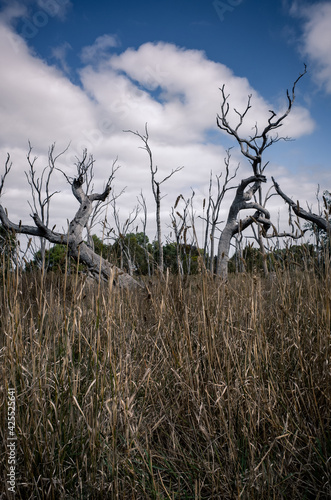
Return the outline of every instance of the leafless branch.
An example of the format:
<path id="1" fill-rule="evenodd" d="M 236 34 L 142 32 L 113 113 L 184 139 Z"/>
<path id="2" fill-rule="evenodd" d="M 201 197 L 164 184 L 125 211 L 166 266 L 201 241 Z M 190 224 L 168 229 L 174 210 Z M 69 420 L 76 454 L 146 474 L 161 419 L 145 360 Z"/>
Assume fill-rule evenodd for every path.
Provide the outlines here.
<path id="1" fill-rule="evenodd" d="M 138 131 L 134 132 L 132 130 L 128 130 L 124 131 L 134 134 L 142 140 L 145 145 L 141 148 L 147 151 L 149 158 L 149 164 L 151 175 L 151 182 L 153 195 L 155 200 L 156 208 L 156 219 L 157 233 L 159 252 L 159 270 L 163 273 L 163 248 L 162 244 L 161 223 L 161 193 L 160 186 L 177 172 L 181 170 L 184 167 L 178 167 L 172 170 L 170 174 L 165 177 L 160 181 L 156 180 L 156 174 L 159 168 L 155 165 L 154 167 L 152 151 L 149 145 L 149 137 L 147 123 L 145 125 L 145 135 L 140 134 Z"/>
<path id="2" fill-rule="evenodd" d="M 273 110 L 269 110 L 271 115 L 268 119 L 268 123 L 264 128 L 261 134 L 259 133 L 257 125 L 255 125 L 255 135 L 248 138 L 240 137 L 238 132 L 243 123 L 245 117 L 251 107 L 251 95 L 249 95 L 247 105 L 243 113 L 238 112 L 235 108 L 234 110 L 239 117 L 237 125 L 231 126 L 228 121 L 228 115 L 230 107 L 228 101 L 229 95 L 225 94 L 224 85 L 220 88 L 221 92 L 222 100 L 220 108 L 220 114 L 217 115 L 216 121 L 219 128 L 235 138 L 239 144 L 242 154 L 250 160 L 253 168 L 254 174 L 262 173 L 265 168 L 261 167 L 263 151 L 280 140 L 291 140 L 287 137 L 271 136 L 270 133 L 282 126 L 284 120 L 291 111 L 295 98 L 295 89 L 298 82 L 306 73 L 307 69 L 305 64 L 304 70 L 295 81 L 293 85 L 291 96 L 288 90 L 287 95 L 288 105 L 286 111 L 276 119 L 277 114 Z"/>
<path id="3" fill-rule="evenodd" d="M 308 212 L 301 207 L 300 206 L 298 200 L 296 204 L 293 200 L 292 200 L 283 192 L 278 184 L 272 176 L 272 180 L 274 184 L 276 191 L 283 199 L 293 210 L 295 214 L 299 217 L 311 222 L 315 224 L 321 229 L 325 231 L 331 231 L 331 225 L 327 219 L 319 215 Z"/>
<path id="4" fill-rule="evenodd" d="M 10 155 L 8 152 L 7 157 L 5 164 L 5 169 L 4 173 L 0 178 L 0 198 L 1 196 L 6 178 L 10 171 L 12 166 L 12 163 L 10 159 Z"/>

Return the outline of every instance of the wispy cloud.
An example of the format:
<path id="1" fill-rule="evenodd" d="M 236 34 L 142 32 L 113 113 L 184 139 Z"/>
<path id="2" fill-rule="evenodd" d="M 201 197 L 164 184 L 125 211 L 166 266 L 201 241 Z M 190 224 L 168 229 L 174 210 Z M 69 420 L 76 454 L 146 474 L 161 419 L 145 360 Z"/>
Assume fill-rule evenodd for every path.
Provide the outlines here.
<path id="1" fill-rule="evenodd" d="M 72 71 L 68 64 L 66 59 L 67 57 L 67 53 L 72 50 L 72 46 L 67 42 L 64 42 L 64 43 L 52 49 L 52 54 L 53 58 L 57 60 L 60 66 L 66 74 L 68 74 Z"/>
<path id="2" fill-rule="evenodd" d="M 13 22 L 15 19 L 24 17 L 33 22 L 33 17 L 40 23 L 47 22 L 47 18 L 56 18 L 62 21 L 65 20 L 73 5 L 70 0 L 2 0 L 1 17 L 8 22 Z"/>
<path id="3" fill-rule="evenodd" d="M 51 17 L 56 17 L 63 21 L 66 19 L 68 13 L 74 4 L 69 0 L 35 0 L 38 7 Z"/>
<path id="4" fill-rule="evenodd" d="M 110 54 L 108 50 L 119 46 L 120 42 L 117 36 L 115 35 L 104 34 L 96 39 L 93 45 L 84 47 L 81 52 L 81 59 L 83 63 L 89 63 L 93 62 L 96 58 L 99 60 Z"/>
<path id="5" fill-rule="evenodd" d="M 6 25 L 12 24 L 15 20 L 24 16 L 27 11 L 27 7 L 24 3 L 20 3 L 17 1 L 4 0 L 1 7 L 0 14 L 0 18 L 2 22 Z"/>
<path id="6" fill-rule="evenodd" d="M 313 65 L 313 71 L 316 79 L 325 89 L 329 93 L 331 93 L 331 32 L 330 28 L 331 24 L 331 2 L 319 2 L 312 5 L 305 2 L 301 2 L 295 1 L 292 5 L 291 11 L 292 15 L 303 19 L 303 30 L 302 35 L 299 41 L 299 48 L 302 54 L 307 57 Z"/>

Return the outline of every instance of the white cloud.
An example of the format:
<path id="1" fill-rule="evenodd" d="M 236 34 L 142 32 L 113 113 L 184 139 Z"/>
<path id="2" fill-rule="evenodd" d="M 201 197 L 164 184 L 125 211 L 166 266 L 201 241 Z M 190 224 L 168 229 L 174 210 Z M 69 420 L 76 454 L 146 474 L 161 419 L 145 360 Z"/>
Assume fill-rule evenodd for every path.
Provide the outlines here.
<path id="1" fill-rule="evenodd" d="M 303 32 L 300 42 L 300 49 L 304 56 L 308 57 L 314 66 L 313 71 L 319 83 L 324 86 L 327 92 L 331 94 L 331 32 L 330 28 L 331 24 L 331 2 L 321 2 L 311 5 L 294 2 L 291 13 L 296 16 L 304 19 Z"/>
<path id="2" fill-rule="evenodd" d="M 241 129 L 242 135 L 250 135 L 253 127 L 257 122 L 260 130 L 267 125 L 270 106 L 249 84 L 248 79 L 236 77 L 231 70 L 222 64 L 208 60 L 202 51 L 181 49 L 173 45 L 161 43 L 146 43 L 137 50 L 129 49 L 119 55 L 114 55 L 105 63 L 96 68 L 87 67 L 82 70 L 81 76 L 84 87 L 103 106 L 111 110 L 121 110 L 121 115 L 130 128 L 141 128 L 143 121 L 147 121 L 153 129 L 153 133 L 177 141 L 188 140 L 203 141 L 206 131 L 215 127 L 215 117 L 219 107 L 221 96 L 218 87 L 224 83 L 226 87 L 225 91 L 230 94 L 230 105 L 229 119 L 237 123 L 238 117 L 232 108 L 242 111 L 246 108 L 248 95 L 253 94 L 252 100 L 253 110 L 249 112 Z M 294 138 L 312 131 L 315 125 L 306 111 L 297 106 L 294 118 L 286 124 L 286 134 Z M 298 124 L 295 116 L 299 118 Z"/>
<path id="3" fill-rule="evenodd" d="M 27 10 L 26 5 L 22 4 L 23 3 L 18 3 L 18 1 L 13 1 L 7 0 L 7 1 L 3 3 L 5 4 L 1 12 L 0 13 L 0 18 L 3 23 L 7 25 L 11 24 L 14 21 L 18 18 L 22 17 L 26 14 Z"/>
<path id="4" fill-rule="evenodd" d="M 67 63 L 66 58 L 68 51 L 72 50 L 71 46 L 68 42 L 64 42 L 64 43 L 52 49 L 52 55 L 59 63 L 65 73 L 69 74 L 71 70 Z"/>
<path id="5" fill-rule="evenodd" d="M 64 140 L 69 141 L 73 139 L 82 125 L 77 128 L 77 123 L 82 124 L 91 122 L 94 111 L 93 106 L 89 99 L 79 87 L 75 86 L 55 68 L 47 65 L 31 53 L 24 41 L 18 37 L 12 37 L 12 32 L 6 27 L 0 25 L 0 42 L 2 49 L 0 53 L 0 61 L 1 67 L 6 68 L 0 80 L 1 106 L 1 132 L 0 143 L 15 146 L 24 144 L 29 139 L 36 144 L 48 144 L 56 140 Z"/>
<path id="6" fill-rule="evenodd" d="M 3 0 L 3 7 L 0 13 L 0 17 L 7 24 L 15 24 L 17 20 L 21 20 L 23 24 L 21 31 L 21 36 L 33 37 L 37 32 L 48 24 L 50 18 L 56 18 L 62 21 L 64 21 L 73 4 L 70 0 Z"/>
<path id="7" fill-rule="evenodd" d="M 118 37 L 116 35 L 112 35 L 104 34 L 96 39 L 93 45 L 83 47 L 81 54 L 81 59 L 83 63 L 93 63 L 96 57 L 98 60 L 108 55 L 109 49 L 111 49 L 119 46 L 120 44 Z"/>
<path id="8" fill-rule="evenodd" d="M 70 150 L 61 158 L 60 165 L 70 175 L 74 175 L 73 163 L 85 147 L 95 155 L 95 189 L 100 190 L 109 174 L 112 161 L 117 156 L 122 167 L 116 175 L 115 184 L 116 193 L 127 185 L 126 194 L 118 201 L 124 218 L 129 214 L 142 188 L 147 198 L 150 214 L 154 210 L 147 153 L 138 148 L 143 145 L 136 136 L 123 133 L 123 129 L 139 130 L 143 134 L 145 122 L 148 122 L 151 146 L 161 179 L 178 166 L 186 167 L 161 187 L 166 197 L 162 200 L 164 233 L 169 222 L 168 213 L 179 193 L 188 198 L 192 187 L 196 192 L 197 210 L 201 211 L 202 199 L 207 196 L 210 170 L 215 174 L 223 171 L 225 148 L 229 143 L 228 137 L 217 130 L 215 120 L 220 102 L 219 86 L 225 83 L 231 105 L 242 111 L 246 108 L 248 94 L 253 94 L 252 107 L 241 133 L 249 134 L 256 121 L 262 127 L 266 125 L 272 105 L 254 90 L 246 78 L 239 78 L 225 65 L 208 60 L 202 51 L 182 49 L 167 43 L 147 43 L 135 50 L 130 48 L 119 55 L 106 56 L 108 49 L 117 46 L 117 39 L 109 35 L 100 36 L 93 45 L 83 49 L 84 65 L 80 73 L 82 87 L 74 85 L 62 72 L 43 61 L 30 51 L 25 41 L 2 22 L 0 26 L 0 65 L 5 69 L 0 80 L 0 158 L 3 165 L 7 150 L 12 153 L 14 164 L 3 203 L 7 207 L 12 218 L 28 222 L 26 198 L 30 195 L 22 172 L 26 169 L 27 140 L 31 140 L 36 155 L 41 157 L 36 165 L 42 169 L 46 161 L 48 146 L 56 140 L 58 152 L 71 141 Z M 74 213 L 78 205 L 63 177 L 58 176 L 54 188 L 63 192 L 52 200 L 54 209 L 52 223 L 61 228 Z M 284 128 L 284 135 L 299 137 L 312 131 L 314 124 L 307 109 L 296 105 Z M 240 156 L 238 150 L 233 150 L 233 166 L 241 159 L 243 176 L 249 173 L 249 165 Z M 219 144 L 210 142 L 210 131 L 218 132 Z M 237 115 L 231 110 L 228 119 L 237 119 Z M 152 221 L 149 232 L 153 238 L 155 229 Z M 18 199 L 17 192 L 18 187 L 22 195 Z M 60 50 L 58 57 L 64 56 Z"/>

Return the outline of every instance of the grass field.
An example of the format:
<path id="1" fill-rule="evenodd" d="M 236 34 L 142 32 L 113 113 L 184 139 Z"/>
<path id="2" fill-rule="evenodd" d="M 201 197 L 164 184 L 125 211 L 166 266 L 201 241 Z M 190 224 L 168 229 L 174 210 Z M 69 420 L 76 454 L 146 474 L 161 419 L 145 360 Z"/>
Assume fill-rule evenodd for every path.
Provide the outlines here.
<path id="1" fill-rule="evenodd" d="M 330 324 L 331 276 L 328 270 L 321 276 L 311 270 L 302 273 L 278 272 L 269 279 L 253 274 L 231 275 L 227 284 L 220 284 L 203 271 L 197 276 L 184 279 L 170 276 L 147 282 L 149 295 L 115 291 L 110 286 L 86 284 L 83 277 L 38 272 L 21 275 L 8 273 L 1 278 L 0 300 L 1 314 L 0 346 L 1 392 L 0 398 L 1 476 L 5 478 L 9 469 L 10 449 L 8 445 L 8 389 L 15 389 L 15 495 L 8 491 L 9 481 L 1 481 L 0 498 L 31 499 L 325 499 L 331 498 Z"/>

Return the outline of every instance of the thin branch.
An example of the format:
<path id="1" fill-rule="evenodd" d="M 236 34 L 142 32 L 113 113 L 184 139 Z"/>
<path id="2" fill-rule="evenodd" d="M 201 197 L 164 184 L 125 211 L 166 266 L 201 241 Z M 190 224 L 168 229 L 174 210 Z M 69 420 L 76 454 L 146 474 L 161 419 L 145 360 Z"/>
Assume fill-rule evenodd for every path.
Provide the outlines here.
<path id="1" fill-rule="evenodd" d="M 5 169 L 4 173 L 0 178 L 0 198 L 1 196 L 6 178 L 10 171 L 12 166 L 12 163 L 10 159 L 10 155 L 11 154 L 7 153 L 7 158 L 5 164 Z"/>
<path id="2" fill-rule="evenodd" d="M 253 170 L 255 175 L 262 172 L 265 168 L 261 169 L 262 155 L 265 149 L 269 147 L 273 144 L 281 140 L 291 140 L 287 137 L 279 137 L 277 133 L 275 137 L 270 137 L 270 132 L 282 126 L 284 120 L 291 111 L 295 98 L 295 88 L 300 79 L 306 74 L 307 70 L 306 65 L 304 65 L 304 70 L 294 82 L 291 95 L 287 92 L 288 105 L 286 111 L 278 118 L 274 120 L 277 115 L 273 110 L 269 110 L 271 115 L 268 119 L 268 123 L 259 135 L 257 124 L 255 126 L 255 135 L 248 139 L 239 136 L 238 131 L 241 126 L 246 115 L 251 107 L 251 95 L 248 96 L 248 100 L 246 108 L 242 114 L 234 108 L 235 113 L 239 116 L 239 121 L 235 126 L 231 126 L 228 121 L 227 117 L 230 109 L 228 101 L 229 95 L 225 94 L 224 85 L 220 88 L 222 99 L 220 110 L 220 114 L 217 114 L 216 122 L 218 127 L 236 139 L 240 147 L 242 154 L 249 159 L 252 163 Z"/>

